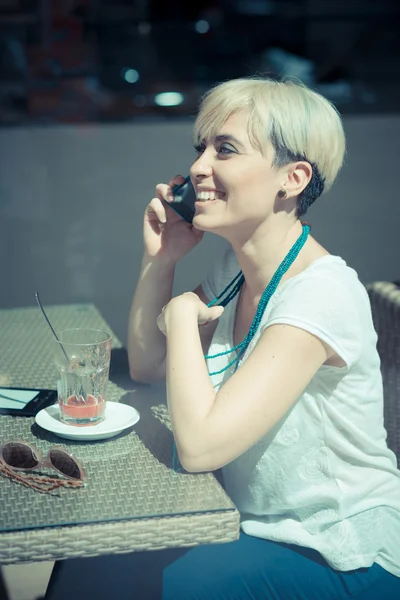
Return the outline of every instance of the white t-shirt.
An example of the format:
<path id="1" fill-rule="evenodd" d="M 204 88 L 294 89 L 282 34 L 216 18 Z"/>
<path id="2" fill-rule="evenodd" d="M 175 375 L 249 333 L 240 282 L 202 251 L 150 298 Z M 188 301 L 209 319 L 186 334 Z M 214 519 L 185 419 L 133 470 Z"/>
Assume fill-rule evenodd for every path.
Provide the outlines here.
<path id="1" fill-rule="evenodd" d="M 273 430 L 242 455 L 223 468 L 225 488 L 240 512 L 242 530 L 249 535 L 313 548 L 318 551 L 333 568 L 345 571 L 370 566 L 375 562 L 396 576 L 400 576 L 400 477 L 394 453 L 387 448 L 383 417 L 383 393 L 379 358 L 376 348 L 377 337 L 373 326 L 369 298 L 356 273 L 339 257 L 329 255 L 319 258 L 301 273 L 280 285 L 268 304 L 256 335 L 250 344 L 238 367 L 246 360 L 265 329 L 272 324 L 289 324 L 307 330 L 328 344 L 346 362 L 344 367 L 321 366 L 304 392 L 289 412 Z M 215 298 L 240 270 L 234 253 L 230 248 L 221 261 L 201 286 L 210 300 Z M 208 354 L 212 355 L 233 347 L 233 330 L 237 297 L 225 309 L 215 332 Z M 233 358 L 233 354 L 208 360 L 209 373 L 220 370 Z M 216 391 L 234 372 L 231 368 L 222 374 L 211 376 Z M 246 411 L 246 397 L 242 408 Z"/>

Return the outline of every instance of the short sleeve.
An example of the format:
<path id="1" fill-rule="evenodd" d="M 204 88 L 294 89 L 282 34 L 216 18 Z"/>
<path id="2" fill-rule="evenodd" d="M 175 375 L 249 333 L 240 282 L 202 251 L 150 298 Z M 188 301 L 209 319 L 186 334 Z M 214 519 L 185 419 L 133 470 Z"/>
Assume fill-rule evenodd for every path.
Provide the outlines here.
<path id="1" fill-rule="evenodd" d="M 331 347 L 344 361 L 349 369 L 360 359 L 362 344 L 362 328 L 357 305 L 360 294 L 356 286 L 362 286 L 359 282 L 348 285 L 343 280 L 316 273 L 307 277 L 293 278 L 280 294 L 278 289 L 276 299 L 265 323 L 261 323 L 262 329 L 275 324 L 289 324 L 305 330 L 316 336 Z"/>
<path id="2" fill-rule="evenodd" d="M 226 250 L 215 262 L 215 263 L 201 284 L 203 290 L 209 301 L 211 301 L 218 296 L 239 272 L 240 270 L 235 254 L 232 248 L 229 246 Z"/>

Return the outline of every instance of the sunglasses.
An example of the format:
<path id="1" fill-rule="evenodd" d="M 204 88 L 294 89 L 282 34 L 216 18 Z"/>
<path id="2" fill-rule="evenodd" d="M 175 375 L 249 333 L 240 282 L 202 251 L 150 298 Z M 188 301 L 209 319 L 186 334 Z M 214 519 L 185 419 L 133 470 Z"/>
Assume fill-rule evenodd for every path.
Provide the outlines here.
<path id="1" fill-rule="evenodd" d="M 40 450 L 39 450 L 29 443 L 21 441 L 9 441 L 0 446 L 0 472 L 17 481 L 27 486 L 44 492 L 51 491 L 60 487 L 82 487 L 87 478 L 81 463 L 71 455 L 67 448 L 55 446 L 51 447 L 44 459 Z M 52 469 L 67 479 L 57 479 L 37 474 L 32 475 L 26 474 L 26 471 L 31 471 L 40 469 L 45 467 Z"/>

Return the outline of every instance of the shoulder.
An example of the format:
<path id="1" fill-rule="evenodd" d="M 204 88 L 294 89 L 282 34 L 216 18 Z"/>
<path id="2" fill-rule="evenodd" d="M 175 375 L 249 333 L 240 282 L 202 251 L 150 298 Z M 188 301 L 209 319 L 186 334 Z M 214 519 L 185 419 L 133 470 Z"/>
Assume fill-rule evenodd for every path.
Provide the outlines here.
<path id="1" fill-rule="evenodd" d="M 360 301 L 369 303 L 366 289 L 360 281 L 357 272 L 346 264 L 342 258 L 338 256 L 327 255 L 316 260 L 298 275 L 285 282 L 277 291 L 275 300 L 286 301 L 304 301 L 308 304 L 315 304 L 321 301 L 326 301 L 328 305 L 335 303 L 346 304 L 350 310 L 355 306 L 359 305 Z"/>
<path id="2" fill-rule="evenodd" d="M 366 290 L 359 280 L 356 272 L 348 266 L 341 258 L 330 255 L 317 260 L 301 273 L 286 282 L 276 293 L 270 308 L 263 321 L 263 330 L 275 324 L 293 325 L 307 331 L 317 337 L 331 348 L 350 366 L 356 362 L 360 355 L 365 331 L 373 328 L 370 305 Z"/>

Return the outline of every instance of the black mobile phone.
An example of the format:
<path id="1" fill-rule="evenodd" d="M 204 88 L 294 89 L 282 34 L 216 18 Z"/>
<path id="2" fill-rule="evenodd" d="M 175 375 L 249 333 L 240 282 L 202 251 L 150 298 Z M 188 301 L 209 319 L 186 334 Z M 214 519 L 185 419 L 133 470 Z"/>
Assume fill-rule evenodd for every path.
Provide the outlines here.
<path id="1" fill-rule="evenodd" d="M 53 404 L 57 401 L 57 390 L 22 388 L 12 388 L 0 387 L 0 414 L 16 416 L 34 416 L 42 409 Z"/>
<path id="2" fill-rule="evenodd" d="M 172 190 L 174 197 L 174 201 L 167 201 L 168 205 L 176 211 L 183 219 L 191 224 L 195 213 L 195 208 L 196 194 L 190 179 L 190 176 L 187 176 L 182 184 L 175 186 Z"/>

